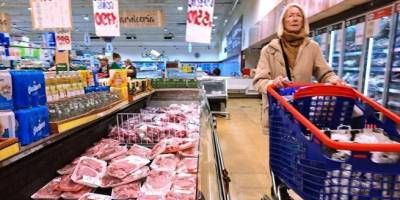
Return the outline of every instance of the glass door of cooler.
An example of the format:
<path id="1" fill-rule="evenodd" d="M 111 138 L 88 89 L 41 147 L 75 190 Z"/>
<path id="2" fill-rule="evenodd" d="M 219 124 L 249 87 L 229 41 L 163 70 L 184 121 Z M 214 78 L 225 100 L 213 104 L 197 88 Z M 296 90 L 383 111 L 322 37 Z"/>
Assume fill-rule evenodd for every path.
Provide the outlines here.
<path id="1" fill-rule="evenodd" d="M 395 21 L 395 25 L 396 27 L 394 32 L 395 36 L 394 40 L 392 56 L 391 68 L 390 72 L 387 95 L 387 107 L 391 110 L 399 115 L 400 115 L 400 4 L 397 4 L 396 7 Z"/>
<path id="2" fill-rule="evenodd" d="M 344 46 L 343 69 L 343 74 L 342 79 L 349 84 L 354 88 L 359 90 L 361 89 L 360 74 L 364 62 L 363 55 L 363 51 L 364 47 L 363 43 L 364 39 L 365 16 L 361 16 L 353 19 L 346 20 L 345 25 L 345 42 Z"/>
<path id="3" fill-rule="evenodd" d="M 343 54 L 341 53 L 343 46 L 343 23 L 339 23 L 328 26 L 328 35 L 329 45 L 328 62 L 331 67 L 332 67 L 333 71 L 341 77 L 342 75 L 341 63 L 342 57 Z"/>
<path id="4" fill-rule="evenodd" d="M 372 12 L 367 15 L 366 29 L 365 33 L 367 40 L 367 54 L 365 67 L 363 94 L 373 99 L 379 103 L 383 104 L 385 79 L 386 66 L 387 66 L 389 50 L 389 40 L 391 27 L 392 17 L 392 7 L 390 6 Z"/>
<path id="5" fill-rule="evenodd" d="M 319 29 L 314 32 L 314 38 L 313 36 L 314 41 L 316 41 L 319 45 L 324 57 L 328 63 L 329 51 L 329 42 L 328 38 L 327 29 L 326 27 Z"/>

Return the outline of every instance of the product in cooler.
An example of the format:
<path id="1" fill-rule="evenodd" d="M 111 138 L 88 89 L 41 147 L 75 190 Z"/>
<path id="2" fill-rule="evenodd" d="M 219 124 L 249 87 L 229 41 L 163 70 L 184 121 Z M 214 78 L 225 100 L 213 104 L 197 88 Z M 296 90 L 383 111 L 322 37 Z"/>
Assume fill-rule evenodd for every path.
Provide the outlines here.
<path id="1" fill-rule="evenodd" d="M 155 157 L 155 158 L 150 166 L 152 170 L 165 171 L 175 171 L 178 163 L 180 159 L 173 154 L 163 154 Z"/>
<path id="2" fill-rule="evenodd" d="M 105 161 L 94 158 L 84 156 L 80 158 L 80 159 L 71 177 L 71 178 L 74 182 L 78 183 L 92 187 L 97 187 L 101 185 L 101 178 L 105 175 L 107 168 L 107 164 Z"/>
<path id="3" fill-rule="evenodd" d="M 164 198 L 165 195 L 153 194 L 147 194 L 142 192 L 137 199 L 138 200 L 165 200 L 165 196 Z"/>
<path id="4" fill-rule="evenodd" d="M 117 69 L 113 69 L 108 73 L 110 73 L 109 84 L 112 87 L 127 87 L 128 85 L 128 83 L 127 70 Z"/>
<path id="5" fill-rule="evenodd" d="M 93 193 L 88 193 L 84 194 L 81 198 L 80 196 L 79 200 L 112 200 L 112 197 L 108 195 L 97 194 Z"/>
<path id="6" fill-rule="evenodd" d="M 16 124 L 14 112 L 10 111 L 3 111 L 1 112 L 0 113 L 0 137 L 8 138 L 15 137 L 16 137 Z"/>
<path id="7" fill-rule="evenodd" d="M 13 101 L 12 96 L 13 94 L 12 81 L 10 73 L 6 71 L 0 71 L 0 110 L 12 110 L 14 106 L 13 105 Z"/>
<path id="8" fill-rule="evenodd" d="M 14 107 L 18 109 L 27 108 L 34 106 L 42 105 L 46 105 L 45 81 L 43 72 L 30 70 L 28 71 L 11 71 L 12 80 L 12 84 L 19 87 L 13 87 L 13 95 Z"/>
<path id="9" fill-rule="evenodd" d="M 194 193 L 196 190 L 196 183 L 197 177 L 195 174 L 179 173 L 175 176 L 173 183 L 173 190 L 180 190 L 191 191 Z"/>
<path id="10" fill-rule="evenodd" d="M 149 159 L 150 157 L 151 151 L 152 150 L 148 148 L 140 145 L 135 144 L 128 150 L 127 154 L 130 155 L 134 155 Z"/>
<path id="11" fill-rule="evenodd" d="M 122 179 L 117 178 L 107 175 L 106 175 L 102 178 L 102 182 L 101 187 L 106 188 L 113 187 L 126 184 L 129 183 L 140 180 L 148 176 L 150 170 L 148 166 L 145 166 L 141 168 L 130 174 L 126 177 Z"/>
<path id="12" fill-rule="evenodd" d="M 61 177 L 61 180 L 59 184 L 59 190 L 65 192 L 77 192 L 83 189 L 85 186 L 81 184 L 76 183 L 71 180 L 71 175 L 65 175 Z"/>
<path id="13" fill-rule="evenodd" d="M 88 193 L 93 192 L 94 189 L 90 187 L 86 187 L 86 186 L 80 190 L 76 192 L 63 192 L 61 195 L 62 198 L 68 200 L 77 200 L 79 199 L 83 196 Z"/>
<path id="14" fill-rule="evenodd" d="M 101 152 L 99 152 L 98 158 L 106 161 L 110 160 L 114 158 L 122 155 L 126 153 L 127 152 L 127 148 L 126 146 L 114 145 L 110 145 L 106 148 L 103 148 Z"/>
<path id="15" fill-rule="evenodd" d="M 48 111 L 47 107 L 43 106 L 37 106 L 39 107 L 34 107 L 27 109 L 22 109 L 15 111 L 15 116 L 18 123 L 17 137 L 19 138 L 21 145 L 26 145 L 45 137 L 49 135 L 49 129 L 48 122 L 49 120 L 48 115 Z"/>
<path id="16" fill-rule="evenodd" d="M 198 167 L 198 159 L 196 158 L 183 158 L 178 164 L 177 172 L 182 173 L 197 173 Z"/>
<path id="17" fill-rule="evenodd" d="M 198 157 L 199 153 L 198 144 L 197 142 L 193 147 L 180 151 L 179 150 L 179 155 L 183 157 Z"/>
<path id="18" fill-rule="evenodd" d="M 64 167 L 58 170 L 57 171 L 58 174 L 63 175 L 72 174 L 77 164 L 78 163 L 73 164 L 75 163 L 71 163 L 64 166 Z"/>
<path id="19" fill-rule="evenodd" d="M 166 144 L 165 140 L 163 140 L 159 142 L 152 148 L 152 151 L 150 155 L 150 158 L 153 159 L 158 155 L 163 154 L 161 153 L 165 152 L 166 148 Z"/>
<path id="20" fill-rule="evenodd" d="M 171 191 L 167 193 L 165 200 L 195 200 L 196 196 L 196 194 L 190 191 L 178 190 L 171 190 Z"/>
<path id="21" fill-rule="evenodd" d="M 142 192 L 148 194 L 166 195 L 170 190 L 171 188 L 175 173 L 175 172 L 153 170 L 152 170 L 151 170 L 146 180 L 141 189 Z"/>
<path id="22" fill-rule="evenodd" d="M 116 161 L 112 162 L 107 169 L 107 174 L 114 177 L 122 179 L 123 178 L 124 178 L 133 172 L 148 164 L 150 161 L 147 159 L 138 156 L 134 156 L 133 155 L 126 157 Z"/>
<path id="23" fill-rule="evenodd" d="M 58 188 L 61 179 L 62 178 L 59 177 L 55 178 L 44 186 L 31 196 L 32 199 L 52 199 L 50 200 L 58 199 L 61 197 L 62 191 L 59 191 Z"/>
<path id="24" fill-rule="evenodd" d="M 140 188 L 140 182 L 135 182 L 131 183 L 115 187 L 112 190 L 112 199 L 120 200 L 135 199 L 139 196 Z"/>

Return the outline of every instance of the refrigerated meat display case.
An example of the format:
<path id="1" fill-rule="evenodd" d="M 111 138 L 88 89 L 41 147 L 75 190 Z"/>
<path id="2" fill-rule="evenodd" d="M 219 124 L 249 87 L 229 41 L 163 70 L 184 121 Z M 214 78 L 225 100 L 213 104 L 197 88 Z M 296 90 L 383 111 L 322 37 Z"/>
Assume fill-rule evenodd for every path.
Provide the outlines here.
<path id="1" fill-rule="evenodd" d="M 386 100 L 388 108 L 399 115 L 400 115 L 400 4 L 397 4 L 395 8 L 394 19 L 394 24 L 395 26 L 393 30 L 394 30 L 392 34 L 394 34 L 393 50 L 391 56 L 392 56 L 391 65 L 391 69 L 387 71 L 389 72 L 388 81 L 387 79 L 388 84 L 387 88 L 389 88 L 384 91 L 387 95 L 387 96 Z"/>
<path id="2" fill-rule="evenodd" d="M 343 64 L 343 74 L 342 79 L 349 84 L 354 88 L 361 91 L 361 81 L 359 81 L 361 77 L 361 71 L 364 64 L 364 57 L 363 53 L 364 45 L 364 36 L 365 20 L 365 16 L 363 15 L 358 17 L 351 19 L 345 21 L 344 55 Z"/>
<path id="3" fill-rule="evenodd" d="M 15 200 L 28 199 L 33 194 L 57 176 L 57 171 L 83 154 L 91 146 L 102 139 L 108 137 L 109 129 L 117 124 L 116 119 L 118 114 L 125 113 L 138 113 L 142 109 L 148 106 L 164 106 L 172 103 L 179 104 L 188 104 L 195 103 L 200 105 L 200 136 L 199 159 L 197 179 L 197 192 L 199 199 L 221 199 L 225 200 L 229 199 L 228 186 L 221 152 L 216 131 L 213 124 L 216 122 L 212 116 L 205 92 L 199 89 L 160 89 L 148 95 L 122 106 L 114 111 L 98 118 L 91 122 L 59 134 L 55 134 L 45 139 L 23 149 L 16 155 L 0 162 L 0 183 L 0 193 L 9 200 Z M 105 194 L 110 191 L 98 189 L 94 192 Z"/>
<path id="4" fill-rule="evenodd" d="M 372 12 L 367 15 L 366 28 L 365 34 L 366 36 L 366 60 L 364 70 L 365 70 L 363 79 L 363 91 L 364 95 L 369 97 L 373 99 L 383 105 L 384 93 L 384 84 L 387 70 L 386 70 L 389 66 L 388 60 L 389 52 L 389 44 L 392 26 L 392 6 L 383 8 L 379 9 Z"/>
<path id="5" fill-rule="evenodd" d="M 326 61 L 328 62 L 329 50 L 329 42 L 328 38 L 327 27 L 324 27 L 319 29 L 315 31 L 314 30 L 314 35 L 315 34 L 313 38 L 319 45 L 323 55 Z"/>

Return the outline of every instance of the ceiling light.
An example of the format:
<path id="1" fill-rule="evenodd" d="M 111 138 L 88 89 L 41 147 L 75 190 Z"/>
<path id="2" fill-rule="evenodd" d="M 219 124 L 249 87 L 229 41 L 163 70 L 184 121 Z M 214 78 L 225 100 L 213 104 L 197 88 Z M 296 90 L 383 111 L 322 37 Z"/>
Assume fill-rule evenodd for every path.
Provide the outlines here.
<path id="1" fill-rule="evenodd" d="M 228 21 L 226 18 L 224 22 L 227 23 Z"/>
<path id="2" fill-rule="evenodd" d="M 212 23 L 212 27 L 215 27 L 217 25 L 213 24 Z"/>
<path id="3" fill-rule="evenodd" d="M 181 6 L 177 7 L 178 12 L 179 11 L 182 11 L 184 9 L 182 8 L 184 7 Z"/>
<path id="4" fill-rule="evenodd" d="M 86 15 L 82 18 L 87 21 L 89 20 L 89 16 L 87 15 Z"/>
<path id="5" fill-rule="evenodd" d="M 166 28 L 164 28 L 164 32 L 167 32 L 169 30 Z"/>
<path id="6" fill-rule="evenodd" d="M 27 9 L 30 11 L 33 9 L 30 7 Z"/>
<path id="7" fill-rule="evenodd" d="M 213 18 L 214 20 L 218 19 L 218 16 L 214 16 Z"/>

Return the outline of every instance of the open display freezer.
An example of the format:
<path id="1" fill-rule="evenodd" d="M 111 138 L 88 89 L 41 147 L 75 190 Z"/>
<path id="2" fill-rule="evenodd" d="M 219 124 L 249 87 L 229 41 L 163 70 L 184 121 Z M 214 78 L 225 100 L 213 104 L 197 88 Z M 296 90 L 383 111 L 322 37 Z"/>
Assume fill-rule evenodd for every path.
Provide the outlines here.
<path id="1" fill-rule="evenodd" d="M 395 24 L 395 28 L 392 34 L 394 34 L 394 40 L 392 56 L 391 65 L 391 69 L 389 70 L 390 76 L 389 74 L 388 85 L 388 90 L 386 90 L 387 98 L 387 107 L 399 115 L 400 115 L 400 3 L 396 5 L 396 11 L 394 16 Z"/>
<path id="2" fill-rule="evenodd" d="M 323 55 L 326 61 L 328 62 L 329 52 L 329 43 L 328 36 L 327 27 L 324 27 L 319 29 L 314 32 L 315 34 L 313 38 L 319 45 Z"/>
<path id="3" fill-rule="evenodd" d="M 345 36 L 344 40 L 345 42 L 344 47 L 343 68 L 342 79 L 356 89 L 361 90 L 361 81 L 359 81 L 361 77 L 361 71 L 364 64 L 364 53 L 363 48 L 364 50 L 364 38 L 365 20 L 365 16 L 363 15 L 352 19 L 346 20 L 345 25 Z"/>
<path id="4" fill-rule="evenodd" d="M 364 95 L 369 97 L 382 104 L 383 104 L 384 94 L 384 86 L 386 74 L 388 66 L 389 46 L 390 37 L 391 33 L 392 21 L 392 5 L 372 12 L 367 15 L 366 29 L 365 33 L 366 37 L 367 50 L 366 51 L 366 60 L 364 69 L 363 87 L 363 91 Z"/>

